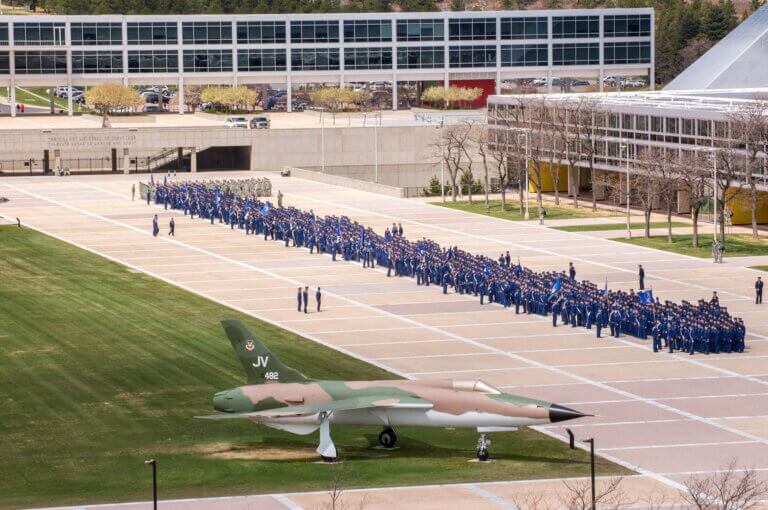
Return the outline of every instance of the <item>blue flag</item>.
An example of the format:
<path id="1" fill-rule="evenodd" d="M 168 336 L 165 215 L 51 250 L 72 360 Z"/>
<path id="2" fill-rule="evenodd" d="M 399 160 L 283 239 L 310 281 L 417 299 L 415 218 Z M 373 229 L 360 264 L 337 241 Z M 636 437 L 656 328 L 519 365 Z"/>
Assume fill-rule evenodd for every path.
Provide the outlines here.
<path id="1" fill-rule="evenodd" d="M 561 281 L 558 277 L 554 282 L 552 287 L 551 292 L 553 294 L 558 292 L 559 291 L 560 291 L 562 284 L 561 285 Z"/>
<path id="2" fill-rule="evenodd" d="M 260 211 L 262 215 L 263 216 L 267 216 L 269 212 L 269 205 L 266 201 L 262 207 L 261 207 Z"/>
<path id="3" fill-rule="evenodd" d="M 653 293 L 651 289 L 647 291 L 641 291 L 639 294 L 640 300 L 642 304 L 652 304 L 654 301 Z"/>

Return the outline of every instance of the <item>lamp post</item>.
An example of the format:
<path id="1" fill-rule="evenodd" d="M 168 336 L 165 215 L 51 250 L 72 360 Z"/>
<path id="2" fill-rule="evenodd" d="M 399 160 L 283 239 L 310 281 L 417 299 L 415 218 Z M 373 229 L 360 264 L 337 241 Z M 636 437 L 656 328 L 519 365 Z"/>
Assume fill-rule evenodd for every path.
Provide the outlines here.
<path id="1" fill-rule="evenodd" d="M 444 118 L 442 118 L 439 123 L 440 137 L 439 148 L 440 146 L 440 184 L 441 200 L 444 205 L 445 202 L 445 190 L 444 181 L 445 183 L 444 174 L 445 167 L 444 154 Z"/>
<path id="2" fill-rule="evenodd" d="M 587 438 L 587 439 L 581 441 L 590 445 L 590 455 L 591 477 L 591 500 L 592 502 L 591 509 L 596 510 L 596 496 L 595 477 L 595 463 L 594 438 Z M 571 429 L 567 428 L 566 431 L 569 436 L 569 445 L 571 449 L 575 449 L 575 437 Z"/>
<path id="3" fill-rule="evenodd" d="M 630 168 L 629 170 L 630 162 L 630 146 L 627 140 L 624 140 L 620 145 L 620 149 L 624 150 L 626 154 L 626 230 L 626 238 L 631 240 L 630 213 Z"/>
<path id="4" fill-rule="evenodd" d="M 713 231 L 713 242 L 718 243 L 718 202 L 719 196 L 718 189 L 719 187 L 717 163 L 717 149 L 713 148 L 704 149 L 711 157 L 713 161 L 713 222 L 714 226 Z"/>
<path id="5" fill-rule="evenodd" d="M 325 169 L 325 155 L 324 132 L 324 119 L 325 109 L 322 109 L 321 112 L 321 168 L 321 173 L 324 173 Z"/>
<path id="6" fill-rule="evenodd" d="M 379 163 L 378 152 L 378 142 L 377 129 L 377 125 L 378 124 L 374 123 L 374 136 L 375 170 L 375 182 L 377 185 L 379 181 L 378 178 Z"/>
<path id="7" fill-rule="evenodd" d="M 526 144 L 525 155 L 525 187 L 524 198 L 525 202 L 524 217 L 525 221 L 530 219 L 529 208 L 529 156 L 530 146 L 529 133 L 526 129 L 518 134 L 518 143 L 523 136 Z"/>
<path id="8" fill-rule="evenodd" d="M 153 490 L 153 510 L 157 510 L 157 461 L 154 459 L 150 459 L 145 461 L 145 465 L 152 465 Z"/>

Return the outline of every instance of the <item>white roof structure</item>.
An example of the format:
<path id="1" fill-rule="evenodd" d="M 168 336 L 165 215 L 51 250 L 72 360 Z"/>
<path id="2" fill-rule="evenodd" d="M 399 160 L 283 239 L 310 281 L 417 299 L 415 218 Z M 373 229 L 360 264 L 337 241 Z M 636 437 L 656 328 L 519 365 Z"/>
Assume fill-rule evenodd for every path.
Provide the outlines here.
<path id="1" fill-rule="evenodd" d="M 680 74 L 665 87 L 665 91 L 717 89 L 729 89 L 751 87 L 768 87 L 768 15 L 768 4 L 761 7 L 700 58 Z"/>

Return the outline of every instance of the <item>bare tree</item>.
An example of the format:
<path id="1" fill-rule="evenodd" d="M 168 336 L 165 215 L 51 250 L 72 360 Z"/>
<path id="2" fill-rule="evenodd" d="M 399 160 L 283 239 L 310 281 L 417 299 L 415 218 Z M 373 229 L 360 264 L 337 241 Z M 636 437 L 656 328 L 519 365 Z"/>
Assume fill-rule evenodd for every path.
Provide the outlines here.
<path id="1" fill-rule="evenodd" d="M 713 175 L 707 168 L 713 164 L 712 160 L 707 158 L 700 154 L 696 154 L 686 170 L 680 173 L 678 181 L 680 188 L 688 194 L 689 207 L 692 223 L 692 247 L 696 248 L 700 247 L 699 232 L 698 224 L 701 210 L 705 204 L 709 201 L 710 193 L 713 189 Z M 717 158 L 716 153 L 712 157 Z"/>
<path id="2" fill-rule="evenodd" d="M 560 141 L 559 144 L 562 148 L 564 158 L 567 162 L 568 166 L 568 176 L 569 188 L 572 184 L 574 188 L 573 197 L 573 203 L 574 207 L 578 207 L 578 196 L 579 192 L 578 179 L 576 179 L 575 174 L 578 170 L 576 166 L 583 156 L 587 156 L 582 151 L 582 141 L 579 135 L 579 123 L 583 114 L 581 107 L 587 104 L 582 97 L 579 101 L 569 101 L 565 102 L 565 107 L 558 110 L 557 121 L 560 127 L 558 131 Z"/>
<path id="3" fill-rule="evenodd" d="M 579 152 L 589 163 L 590 177 L 592 188 L 592 210 L 597 212 L 597 200 L 595 191 L 597 178 L 594 163 L 595 156 L 600 142 L 600 136 L 601 130 L 605 123 L 605 112 L 600 106 L 598 100 L 583 95 L 579 100 L 579 104 L 576 110 L 577 114 L 573 120 L 573 123 L 578 133 L 578 136 L 581 142 Z"/>
<path id="4" fill-rule="evenodd" d="M 451 189 L 452 201 L 456 202 L 459 189 L 458 180 L 460 173 L 464 171 L 466 164 L 465 158 L 467 154 L 465 148 L 468 144 L 471 131 L 466 124 L 457 124 L 459 125 L 446 126 L 441 130 L 442 136 L 430 144 L 433 151 L 442 161 L 447 171 L 451 184 Z M 443 182 L 440 186 L 444 186 Z"/>
<path id="5" fill-rule="evenodd" d="M 349 473 L 344 465 L 337 463 L 331 466 L 327 466 L 331 469 L 328 488 L 328 501 L 318 508 L 321 510 L 363 510 L 367 504 L 367 496 L 362 497 L 356 505 L 352 505 L 343 499 L 345 492 L 346 481 Z"/>
<path id="6" fill-rule="evenodd" d="M 501 196 L 501 209 L 503 213 L 506 209 L 506 189 L 509 183 L 508 146 L 506 142 L 511 133 L 505 129 L 489 126 L 482 126 L 477 131 L 477 148 L 483 167 L 484 172 L 485 204 L 488 211 L 490 211 L 489 193 L 490 187 L 489 175 L 492 173 L 498 177 Z"/>
<path id="7" fill-rule="evenodd" d="M 530 182 L 535 187 L 537 205 L 540 216 L 543 205 L 543 177 L 546 170 L 547 162 L 551 155 L 551 117 L 545 100 L 537 97 L 529 100 L 527 107 L 528 122 L 530 130 L 528 134 L 530 165 L 528 174 Z"/>
<path id="8" fill-rule="evenodd" d="M 768 486 L 760 480 L 756 471 L 752 468 L 744 470 L 737 469 L 735 461 L 731 461 L 726 469 L 707 477 L 698 477 L 692 476 L 685 484 L 687 491 L 684 495 L 685 501 L 698 510 L 747 510 L 757 507 L 768 492 Z"/>
<path id="9" fill-rule="evenodd" d="M 603 510 L 617 510 L 631 506 L 634 502 L 624 490 L 622 486 L 623 477 L 614 477 L 605 482 L 597 484 L 595 498 L 595 506 Z M 592 509 L 591 488 L 591 482 L 587 480 L 579 480 L 573 481 L 563 480 L 564 489 L 557 494 L 560 504 L 557 508 L 563 508 L 569 510 L 588 510 Z"/>
<path id="10" fill-rule="evenodd" d="M 732 145 L 720 148 L 717 154 L 718 176 L 716 186 L 716 195 L 715 199 L 718 205 L 718 220 L 720 231 L 720 239 L 725 245 L 726 239 L 726 228 L 725 213 L 730 204 L 740 199 L 745 192 L 743 176 L 744 169 L 741 165 L 742 157 Z"/>
<path id="11" fill-rule="evenodd" d="M 749 189 L 751 216 L 752 234 L 754 238 L 758 238 L 757 215 L 759 193 L 757 191 L 755 175 L 760 174 L 766 158 L 766 146 L 768 142 L 768 101 L 761 97 L 755 97 L 753 101 L 744 102 L 727 114 L 731 127 L 730 138 L 737 142 L 746 155 L 746 166 L 744 174 L 744 179 Z"/>
<path id="12" fill-rule="evenodd" d="M 459 135 L 457 138 L 457 148 L 463 153 L 463 163 L 459 167 L 461 174 L 461 181 L 467 183 L 467 193 L 469 204 L 473 204 L 473 192 L 472 188 L 474 181 L 473 167 L 474 157 L 476 150 L 476 143 L 478 139 L 478 133 L 480 126 L 473 120 L 465 120 L 458 127 Z"/>
<path id="13" fill-rule="evenodd" d="M 662 166 L 666 163 L 659 157 L 664 150 L 652 147 L 639 153 L 637 159 L 637 173 L 632 177 L 631 188 L 635 190 L 635 196 L 636 200 L 641 206 L 644 216 L 644 234 L 646 238 L 650 238 L 650 230 L 651 216 L 653 211 L 658 205 L 659 201 L 660 189 L 662 181 L 657 177 L 661 170 L 655 167 Z"/>

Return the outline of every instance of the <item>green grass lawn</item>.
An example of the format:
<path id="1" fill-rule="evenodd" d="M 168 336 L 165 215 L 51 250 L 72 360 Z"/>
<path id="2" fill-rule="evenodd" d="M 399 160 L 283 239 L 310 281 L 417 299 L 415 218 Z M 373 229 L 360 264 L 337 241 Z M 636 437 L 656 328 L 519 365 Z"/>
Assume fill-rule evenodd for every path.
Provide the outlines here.
<path id="1" fill-rule="evenodd" d="M 584 225 L 576 225 L 557 227 L 550 227 L 554 229 L 567 232 L 609 231 L 620 230 L 626 230 L 626 222 L 624 223 L 596 224 Z M 650 228 L 654 229 L 661 228 L 667 228 L 667 222 L 651 222 Z M 636 223 L 630 222 L 630 230 L 640 229 L 641 230 L 645 228 L 645 223 Z M 676 222 L 672 221 L 672 228 L 685 227 L 690 227 L 690 224 L 683 222 Z"/>
<path id="2" fill-rule="evenodd" d="M 160 497 L 169 498 L 328 489 L 333 467 L 316 463 L 317 434 L 298 436 L 238 420 L 213 422 L 192 419 L 196 415 L 212 414 L 212 393 L 245 383 L 243 371 L 217 321 L 226 318 L 242 318 L 281 359 L 312 377 L 362 379 L 393 378 L 391 374 L 295 335 L 36 232 L 14 227 L 0 227 L 0 421 L 0 507 L 9 508 L 148 499 L 151 475 L 143 460 L 152 457 L 158 460 Z M 332 433 L 346 467 L 344 485 L 350 487 L 498 480 L 586 475 L 589 471 L 588 455 L 531 430 L 493 435 L 492 464 L 468 463 L 474 456 L 476 432 L 410 428 L 400 429 L 401 448 L 394 450 L 376 449 L 378 429 L 369 427 L 334 427 Z M 627 472 L 601 459 L 599 469 L 602 474 Z"/>
<path id="3" fill-rule="evenodd" d="M 16 87 L 16 99 L 17 103 L 45 108 L 50 108 L 50 102 L 48 88 L 44 87 L 34 87 L 24 88 Z M 55 109 L 67 109 L 67 100 L 63 98 L 54 97 Z M 0 87 L 0 96 L 8 97 L 8 87 Z M 75 111 L 79 111 L 83 109 L 78 103 L 74 103 L 74 107 Z"/>
<path id="4" fill-rule="evenodd" d="M 768 266 L 752 266 L 749 268 L 753 269 L 768 272 Z"/>
<path id="5" fill-rule="evenodd" d="M 562 200 L 561 205 L 557 207 L 550 203 L 545 203 L 544 208 L 547 214 L 546 220 L 559 219 L 587 218 L 617 216 L 621 214 L 613 211 L 599 210 L 594 213 L 589 205 L 577 208 L 564 204 L 565 200 Z M 502 210 L 500 200 L 490 200 L 490 216 L 515 221 L 524 220 L 524 215 L 520 209 L 520 201 L 507 200 L 506 209 Z M 474 203 L 470 205 L 467 201 L 451 202 L 450 197 L 446 198 L 446 203 L 436 202 L 429 202 L 431 204 L 488 216 L 489 214 L 482 196 L 475 198 Z M 529 203 L 529 210 L 531 219 L 538 219 L 538 209 L 534 200 Z"/>
<path id="6" fill-rule="evenodd" d="M 712 235 L 699 235 L 700 247 L 695 249 L 691 245 L 692 235 L 673 235 L 673 243 L 668 243 L 666 236 L 655 236 L 650 238 L 636 237 L 631 239 L 617 238 L 613 240 L 630 244 L 652 248 L 702 258 L 712 258 Z M 734 235 L 726 236 L 724 257 L 743 256 L 768 256 L 768 241 L 764 238 L 755 240 L 749 235 Z"/>

